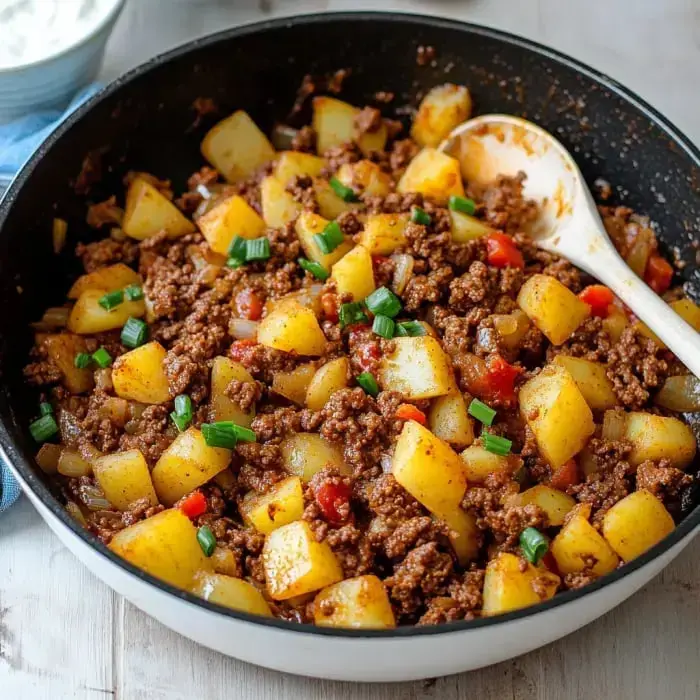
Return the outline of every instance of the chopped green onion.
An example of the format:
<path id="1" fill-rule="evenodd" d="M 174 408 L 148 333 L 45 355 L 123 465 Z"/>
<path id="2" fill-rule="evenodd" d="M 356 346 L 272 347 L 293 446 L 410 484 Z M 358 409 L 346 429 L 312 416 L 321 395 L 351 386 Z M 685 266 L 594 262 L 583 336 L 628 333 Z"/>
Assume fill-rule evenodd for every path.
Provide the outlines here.
<path id="1" fill-rule="evenodd" d="M 339 320 L 341 328 L 342 328 L 355 323 L 368 322 L 368 318 L 361 303 L 357 302 L 351 302 L 342 304 L 339 311 Z"/>
<path id="2" fill-rule="evenodd" d="M 353 202 L 358 201 L 358 197 L 353 189 L 345 185 L 336 178 L 331 178 L 329 181 L 330 186 L 338 196 L 346 202 Z"/>
<path id="3" fill-rule="evenodd" d="M 395 335 L 401 337 L 418 337 L 427 335 L 427 331 L 423 325 L 423 324 L 418 321 L 413 320 L 396 324 Z"/>
<path id="4" fill-rule="evenodd" d="M 482 432 L 481 438 L 484 449 L 487 451 L 500 456 L 505 456 L 510 453 L 512 446 L 512 441 L 502 437 L 491 434 L 487 432 Z"/>
<path id="5" fill-rule="evenodd" d="M 240 260 L 244 260 L 246 251 L 246 239 L 242 238 L 239 236 L 235 236 L 230 244 L 227 252 L 229 257 L 236 258 Z"/>
<path id="6" fill-rule="evenodd" d="M 192 403 L 190 398 L 187 394 L 177 395 L 174 402 L 175 411 L 171 413 L 171 417 L 179 432 L 184 432 L 192 421 L 193 415 Z"/>
<path id="7" fill-rule="evenodd" d="M 254 431 L 248 428 L 232 423 L 234 432 L 236 436 L 239 441 L 252 442 L 257 442 L 257 437 Z"/>
<path id="8" fill-rule="evenodd" d="M 93 353 L 92 358 L 97 365 L 101 368 L 106 368 L 110 366 L 112 362 L 112 358 L 108 351 L 103 347 L 102 347 Z"/>
<path id="9" fill-rule="evenodd" d="M 410 216 L 412 222 L 426 226 L 430 225 L 432 220 L 429 214 L 419 207 L 414 207 L 411 212 L 411 218 Z"/>
<path id="10" fill-rule="evenodd" d="M 375 315 L 381 314 L 393 318 L 401 311 L 401 303 L 398 297 L 386 287 L 380 287 L 373 292 L 365 299 L 365 303 L 368 309 Z"/>
<path id="11" fill-rule="evenodd" d="M 173 411 L 170 415 L 171 418 L 178 429 L 178 431 L 182 433 L 188 428 L 191 421 L 191 417 L 180 415 Z"/>
<path id="12" fill-rule="evenodd" d="M 76 368 L 83 369 L 87 368 L 90 364 L 91 360 L 90 354 L 81 352 L 76 355 L 74 359 L 74 364 Z"/>
<path id="13" fill-rule="evenodd" d="M 103 295 L 98 301 L 99 305 L 106 310 L 110 311 L 120 305 L 124 300 L 124 292 L 121 290 L 116 290 Z"/>
<path id="14" fill-rule="evenodd" d="M 370 372 L 362 372 L 356 379 L 358 384 L 371 396 L 376 397 L 379 392 L 379 388 L 375 378 Z"/>
<path id="15" fill-rule="evenodd" d="M 130 317 L 124 326 L 121 333 L 121 342 L 126 346 L 133 349 L 143 345 L 148 336 L 148 326 L 142 320 Z"/>
<path id="16" fill-rule="evenodd" d="M 253 239 L 246 240 L 245 262 L 255 261 L 261 261 L 269 259 L 271 254 L 269 238 L 264 237 Z"/>
<path id="17" fill-rule="evenodd" d="M 344 241 L 344 237 L 341 229 L 339 225 L 336 221 L 331 221 L 326 226 L 322 232 L 313 236 L 314 240 L 323 254 L 329 254 L 335 250 Z"/>
<path id="18" fill-rule="evenodd" d="M 463 213 L 472 216 L 476 210 L 476 205 L 474 201 L 470 199 L 455 195 L 449 196 L 448 205 L 449 209 Z"/>
<path id="19" fill-rule="evenodd" d="M 320 263 L 311 261 L 304 258 L 298 258 L 298 264 L 306 271 L 310 273 L 319 280 L 324 281 L 329 277 L 329 273 Z"/>
<path id="20" fill-rule="evenodd" d="M 546 553 L 548 549 L 548 543 L 543 534 L 533 527 L 528 527 L 520 533 L 520 544 L 523 555 L 529 562 L 536 565 L 539 561 Z"/>
<path id="21" fill-rule="evenodd" d="M 230 421 L 221 421 L 213 423 L 204 423 L 201 427 L 201 431 L 208 446 L 231 449 L 235 447 L 238 440 L 237 434 L 233 426 L 235 425 Z"/>
<path id="22" fill-rule="evenodd" d="M 229 257 L 226 262 L 226 266 L 231 269 L 236 269 L 242 266 L 245 263 L 242 259 L 234 257 Z"/>
<path id="23" fill-rule="evenodd" d="M 210 557 L 216 548 L 217 541 L 210 527 L 205 525 L 197 529 L 197 540 L 202 550 L 206 557 Z"/>
<path id="24" fill-rule="evenodd" d="M 468 408 L 468 413 L 485 425 L 491 426 L 495 417 L 497 412 L 486 404 L 475 398 L 471 402 Z"/>
<path id="25" fill-rule="evenodd" d="M 50 403 L 46 402 L 41 402 L 39 405 L 40 416 L 53 415 L 53 407 Z"/>
<path id="26" fill-rule="evenodd" d="M 141 286 L 136 284 L 128 285 L 124 290 L 125 295 L 127 300 L 132 301 L 138 301 L 143 299 L 144 295 L 143 290 Z"/>
<path id="27" fill-rule="evenodd" d="M 395 322 L 389 317 L 380 314 L 375 316 L 372 328 L 374 333 L 384 338 L 389 339 L 393 337 L 395 326 Z"/>
<path id="28" fill-rule="evenodd" d="M 52 414 L 47 414 L 38 419 L 30 424 L 29 429 L 33 439 L 37 442 L 45 442 L 58 433 L 58 426 L 54 417 Z"/>

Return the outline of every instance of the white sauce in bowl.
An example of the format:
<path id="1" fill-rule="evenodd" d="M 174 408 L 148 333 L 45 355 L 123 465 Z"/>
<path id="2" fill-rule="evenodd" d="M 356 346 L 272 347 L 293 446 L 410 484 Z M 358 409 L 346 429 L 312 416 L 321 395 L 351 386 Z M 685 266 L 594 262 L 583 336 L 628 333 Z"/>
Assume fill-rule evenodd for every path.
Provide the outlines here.
<path id="1" fill-rule="evenodd" d="M 119 0 L 0 0 L 0 70 L 32 63 L 58 53 L 78 43 L 94 31 L 106 18 Z"/>

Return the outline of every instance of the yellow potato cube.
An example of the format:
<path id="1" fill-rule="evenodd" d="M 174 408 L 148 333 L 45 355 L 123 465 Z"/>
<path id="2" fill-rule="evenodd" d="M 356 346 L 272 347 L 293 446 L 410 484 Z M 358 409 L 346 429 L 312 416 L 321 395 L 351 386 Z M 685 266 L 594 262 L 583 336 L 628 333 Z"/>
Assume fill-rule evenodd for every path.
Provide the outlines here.
<path id="1" fill-rule="evenodd" d="M 476 519 L 474 515 L 457 507 L 445 515 L 442 519 L 450 529 L 449 539 L 458 561 L 462 566 L 466 566 L 469 562 L 477 557 L 481 538 L 481 533 L 476 523 Z"/>
<path id="2" fill-rule="evenodd" d="M 68 333 L 48 334 L 42 342 L 46 350 L 48 357 L 61 372 L 65 386 L 72 394 L 80 394 L 91 390 L 94 385 L 93 370 L 89 368 L 81 369 L 75 366 L 75 356 L 88 350 L 85 341 L 81 336 Z"/>
<path id="3" fill-rule="evenodd" d="M 594 410 L 607 410 L 619 404 L 613 389 L 613 385 L 607 377 L 605 365 L 580 358 L 563 355 L 559 355 L 554 359 L 553 364 L 560 366 L 567 370 L 572 377 L 589 406 Z"/>
<path id="4" fill-rule="evenodd" d="M 327 180 L 321 179 L 315 179 L 313 185 L 314 192 L 319 209 L 320 215 L 326 219 L 333 220 L 339 217 L 343 212 L 361 209 L 362 203 L 346 202 L 336 194 Z"/>
<path id="5" fill-rule="evenodd" d="M 353 472 L 344 460 L 342 448 L 327 441 L 317 433 L 294 433 L 283 440 L 280 446 L 283 466 L 288 473 L 299 476 L 305 484 L 317 473 L 327 467 L 332 467 L 342 475 L 349 475 Z"/>
<path id="6" fill-rule="evenodd" d="M 624 438 L 630 441 L 634 447 L 627 460 L 633 466 L 637 466 L 646 460 L 657 461 L 663 459 L 668 459 L 672 466 L 682 469 L 691 464 L 696 452 L 696 442 L 693 432 L 689 426 L 677 418 L 660 416 L 642 412 L 631 412 L 626 415 Z"/>
<path id="7" fill-rule="evenodd" d="M 268 139 L 260 130 L 246 112 L 239 110 L 214 126 L 206 135 L 201 145 L 202 155 L 232 184 L 246 179 L 251 176 L 262 166 L 274 159 L 275 151 Z"/>
<path id="8" fill-rule="evenodd" d="M 138 273 L 123 263 L 116 264 L 99 268 L 78 278 L 71 287 L 68 293 L 68 299 L 78 299 L 82 293 L 88 290 L 101 290 L 103 294 L 109 292 L 119 290 L 132 284 L 141 285 L 142 279 Z"/>
<path id="9" fill-rule="evenodd" d="M 314 621 L 316 625 L 324 627 L 367 629 L 390 629 L 396 626 L 394 615 L 385 587 L 379 578 L 374 575 L 365 575 L 341 581 L 320 591 L 314 600 Z"/>
<path id="10" fill-rule="evenodd" d="M 263 534 L 268 534 L 280 527 L 301 519 L 304 511 L 304 500 L 301 479 L 297 476 L 293 476 L 276 483 L 270 490 L 263 494 L 252 492 L 246 493 L 240 506 L 241 515 L 245 522 Z"/>
<path id="11" fill-rule="evenodd" d="M 314 236 L 323 232 L 324 228 L 328 225 L 329 221 L 314 213 L 305 211 L 300 214 L 295 225 L 295 229 L 301 245 L 308 259 L 318 262 L 323 266 L 325 270 L 330 271 L 334 263 L 341 259 L 352 247 L 352 241 L 346 240 L 342 243 L 329 254 L 323 254 L 315 240 Z"/>
<path id="12" fill-rule="evenodd" d="M 605 539 L 616 553 L 626 562 L 631 561 L 655 545 L 672 532 L 675 526 L 672 517 L 658 498 L 648 491 L 643 489 L 634 492 L 622 499 L 606 512 L 603 518 L 602 533 Z"/>
<path id="13" fill-rule="evenodd" d="M 484 222 L 474 217 L 455 210 L 449 210 L 452 236 L 453 240 L 460 243 L 464 243 L 474 239 L 487 236 L 494 232 L 494 229 L 490 227 Z"/>
<path id="14" fill-rule="evenodd" d="M 293 195 L 286 191 L 284 184 L 275 176 L 267 176 L 261 181 L 260 188 L 261 204 L 264 223 L 271 228 L 280 228 L 296 218 L 302 211 L 302 205 L 295 201 Z"/>
<path id="15" fill-rule="evenodd" d="M 151 505 L 158 505 L 158 500 L 153 485 L 147 463 L 139 450 L 135 449 L 128 451 L 110 454 L 93 461 L 93 469 L 94 475 L 106 498 L 113 506 L 122 511 L 126 511 L 135 501 L 146 498 Z"/>
<path id="16" fill-rule="evenodd" d="M 327 164 L 324 158 L 310 154 L 296 151 L 284 151 L 280 153 L 273 172 L 274 176 L 285 186 L 289 184 L 295 177 L 306 176 L 313 177 L 318 177 Z"/>
<path id="17" fill-rule="evenodd" d="M 202 485 L 227 468 L 231 458 L 231 450 L 207 446 L 203 435 L 198 429 L 191 427 L 179 435 L 160 457 L 151 474 L 156 492 L 161 502 L 169 506 Z"/>
<path id="18" fill-rule="evenodd" d="M 509 472 L 513 471 L 513 461 L 511 457 L 494 454 L 486 450 L 479 444 L 473 444 L 465 449 L 460 455 L 463 462 L 463 467 L 468 483 L 483 483 L 488 475 L 497 472 Z"/>
<path id="19" fill-rule="evenodd" d="M 109 311 L 100 306 L 99 301 L 105 294 L 103 290 L 92 289 L 84 291 L 73 307 L 67 322 L 67 328 L 74 333 L 85 335 L 92 335 L 123 327 L 130 317 L 140 318 L 145 314 L 145 304 L 143 300 L 135 301 L 126 300 Z"/>
<path id="20" fill-rule="evenodd" d="M 143 403 L 154 404 L 163 403 L 171 399 L 167 375 L 163 363 L 166 356 L 166 350 L 156 341 L 152 341 L 120 356 L 114 363 L 112 371 L 112 379 L 115 393 L 122 398 L 129 399 Z"/>
<path id="21" fill-rule="evenodd" d="M 316 372 L 316 366 L 312 363 L 308 363 L 300 366 L 289 372 L 277 372 L 273 375 L 272 390 L 276 393 L 299 405 L 303 406 L 305 402 L 308 388 Z"/>
<path id="22" fill-rule="evenodd" d="M 452 384 L 451 367 L 450 362 L 437 340 L 430 336 L 421 336 L 417 337 L 398 337 L 393 339 L 394 351 L 384 355 L 381 361 L 378 379 L 383 389 L 400 392 L 408 400 L 437 397 L 448 393 Z"/>
<path id="23" fill-rule="evenodd" d="M 693 412 L 700 409 L 700 380 L 691 374 L 668 377 L 659 391 L 654 398 L 654 404 L 675 412 Z"/>
<path id="24" fill-rule="evenodd" d="M 609 306 L 609 313 L 607 317 L 602 320 L 602 327 L 608 334 L 612 342 L 616 343 L 620 340 L 622 333 L 629 323 L 629 320 L 627 316 L 624 312 L 613 305 Z"/>
<path id="25" fill-rule="evenodd" d="M 355 301 L 362 300 L 376 289 L 373 270 L 372 258 L 368 250 L 361 245 L 357 245 L 333 265 L 332 278 L 336 284 L 337 294 L 350 294 Z"/>
<path id="26" fill-rule="evenodd" d="M 367 218 L 364 228 L 360 234 L 359 243 L 363 246 L 373 255 L 390 255 L 398 248 L 406 244 L 404 232 L 410 219 L 408 214 L 371 214 Z"/>
<path id="27" fill-rule="evenodd" d="M 563 367 L 550 364 L 521 387 L 519 394 L 520 409 L 522 415 L 534 433 L 540 451 L 553 468 L 560 466 L 577 454 L 585 445 L 595 428 L 591 411 L 584 397 L 571 376 Z"/>
<path id="28" fill-rule="evenodd" d="M 322 409 L 328 400 L 335 392 L 348 387 L 349 362 L 346 357 L 340 357 L 325 364 L 316 371 L 308 387 L 306 395 L 306 404 L 308 408 L 314 411 L 318 411 Z"/>
<path id="29" fill-rule="evenodd" d="M 300 355 L 313 356 L 321 356 L 326 350 L 326 339 L 315 315 L 312 310 L 304 307 L 296 301 L 291 301 L 281 307 L 279 305 L 262 320 L 258 329 L 258 342 L 268 347 L 287 352 L 295 352 Z"/>
<path id="30" fill-rule="evenodd" d="M 397 185 L 397 191 L 402 193 L 415 192 L 421 193 L 425 196 L 431 198 L 440 204 L 445 204 L 451 195 L 463 196 L 464 192 L 459 161 L 433 148 L 425 148 L 413 158 Z"/>
<path id="31" fill-rule="evenodd" d="M 338 170 L 335 176 L 341 183 L 357 192 L 375 196 L 385 196 L 390 193 L 392 186 L 392 179 L 390 175 L 381 170 L 379 165 L 368 160 L 361 160 L 355 163 L 344 163 Z"/>
<path id="32" fill-rule="evenodd" d="M 464 86 L 447 83 L 432 88 L 422 100 L 412 126 L 411 133 L 412 138 L 421 146 L 436 147 L 445 139 L 456 126 L 469 119 L 472 108 L 472 100 L 468 89 Z"/>
<path id="33" fill-rule="evenodd" d="M 137 240 L 143 240 L 158 233 L 163 230 L 167 231 L 170 238 L 175 238 L 193 232 L 195 228 L 194 224 L 170 201 L 152 185 L 144 179 L 136 178 L 129 187 L 126 198 L 126 205 L 122 228 L 125 234 Z"/>
<path id="34" fill-rule="evenodd" d="M 467 406 L 463 395 L 459 390 L 453 389 L 448 394 L 435 398 L 432 403 L 427 417 L 430 430 L 438 437 L 456 448 L 463 448 L 471 445 L 474 439 L 473 423 L 467 412 Z"/>
<path id="35" fill-rule="evenodd" d="M 191 592 L 209 602 L 250 614 L 271 617 L 272 613 L 268 604 L 260 591 L 253 585 L 242 579 L 216 573 L 202 572 L 196 576 Z"/>
<path id="36" fill-rule="evenodd" d="M 250 205 L 240 195 L 234 195 L 216 206 L 198 219 L 197 224 L 212 250 L 223 255 L 227 255 L 231 243 L 236 236 L 246 239 L 254 239 L 263 236 L 266 228 L 264 221 Z"/>
<path id="37" fill-rule="evenodd" d="M 262 558 L 269 596 L 275 600 L 284 600 L 321 589 L 343 579 L 343 573 L 339 562 L 327 542 L 317 542 L 308 522 L 300 520 L 280 527 L 268 535 L 264 544 Z"/>
<path id="38" fill-rule="evenodd" d="M 361 112 L 358 108 L 340 100 L 323 96 L 314 98 L 313 103 L 313 111 L 312 126 L 317 136 L 317 153 L 321 155 L 330 149 L 354 141 L 365 154 L 383 150 L 387 139 L 387 131 L 384 123 L 376 132 L 360 133 L 355 124 L 355 117 Z"/>
<path id="39" fill-rule="evenodd" d="M 196 538 L 196 529 L 188 517 L 178 509 L 169 509 L 126 528 L 116 533 L 109 544 L 111 550 L 135 566 L 168 583 L 182 589 L 190 589 L 198 572 L 211 570 L 211 563 L 205 556 Z"/>
<path id="40" fill-rule="evenodd" d="M 249 411 L 245 412 L 226 394 L 226 390 L 232 381 L 254 384 L 254 379 L 243 365 L 226 357 L 218 356 L 213 361 L 211 377 L 209 416 L 210 422 L 225 421 L 231 421 L 243 427 L 250 427 L 256 412 L 254 405 Z"/>
<path id="41" fill-rule="evenodd" d="M 547 515 L 548 519 L 548 526 L 553 527 L 561 526 L 565 521 L 567 515 L 574 508 L 576 504 L 575 500 L 564 492 L 545 485 L 537 485 L 513 497 L 512 502 L 518 505 L 526 505 L 531 504 L 539 506 Z"/>

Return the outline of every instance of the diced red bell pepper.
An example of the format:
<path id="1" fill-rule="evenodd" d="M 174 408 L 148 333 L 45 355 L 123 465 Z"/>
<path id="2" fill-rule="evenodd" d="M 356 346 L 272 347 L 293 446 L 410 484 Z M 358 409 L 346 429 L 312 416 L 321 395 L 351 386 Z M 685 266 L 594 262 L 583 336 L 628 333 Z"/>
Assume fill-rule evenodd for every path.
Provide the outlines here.
<path id="1" fill-rule="evenodd" d="M 510 236 L 498 232 L 494 232 L 488 236 L 486 241 L 487 247 L 487 260 L 490 265 L 501 268 L 507 267 L 524 268 L 524 260 L 522 254 Z"/>
<path id="2" fill-rule="evenodd" d="M 235 300 L 237 312 L 240 318 L 242 318 L 253 321 L 257 321 L 261 318 L 263 310 L 263 304 L 258 295 L 253 290 L 246 288 L 237 294 Z"/>
<path id="3" fill-rule="evenodd" d="M 323 482 L 315 491 L 315 498 L 326 520 L 333 524 L 340 524 L 346 519 L 339 509 L 349 502 L 352 494 L 350 487 L 342 483 Z"/>
<path id="4" fill-rule="evenodd" d="M 614 296 L 611 290 L 603 285 L 590 285 L 580 292 L 579 299 L 591 307 L 591 312 L 593 316 L 605 318 L 609 315 L 609 306 L 614 302 Z"/>
<path id="5" fill-rule="evenodd" d="M 200 491 L 194 491 L 182 500 L 178 507 L 188 518 L 193 519 L 205 513 L 207 509 L 207 502 L 204 494 Z"/>
<path id="6" fill-rule="evenodd" d="M 403 403 L 396 409 L 395 417 L 402 420 L 413 420 L 423 425 L 425 425 L 427 421 L 426 416 L 422 411 L 412 404 Z"/>
<path id="7" fill-rule="evenodd" d="M 564 491 L 569 487 L 578 484 L 581 476 L 577 462 L 573 458 L 556 469 L 552 475 L 550 482 L 551 487 Z"/>
<path id="8" fill-rule="evenodd" d="M 658 294 L 662 294 L 668 290 L 671 284 L 673 273 L 673 267 L 663 257 L 657 254 L 653 254 L 649 257 L 644 277 L 646 283 Z"/>
<path id="9" fill-rule="evenodd" d="M 333 323 L 337 323 L 339 319 L 338 310 L 338 299 L 336 294 L 329 292 L 322 294 L 320 300 L 323 313 L 325 319 Z"/>
<path id="10" fill-rule="evenodd" d="M 498 399 L 503 402 L 511 402 L 515 400 L 515 393 L 514 384 L 516 379 L 523 369 L 508 363 L 499 355 L 491 355 L 486 362 L 487 372 L 484 381 L 485 394 L 489 397 Z"/>

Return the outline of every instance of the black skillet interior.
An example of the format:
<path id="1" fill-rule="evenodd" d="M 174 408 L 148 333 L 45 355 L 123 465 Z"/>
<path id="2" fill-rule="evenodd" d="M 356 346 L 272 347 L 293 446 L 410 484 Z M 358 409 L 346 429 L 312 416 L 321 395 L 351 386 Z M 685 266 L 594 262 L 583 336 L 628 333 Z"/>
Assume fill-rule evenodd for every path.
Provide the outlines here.
<path id="1" fill-rule="evenodd" d="M 589 184 L 601 177 L 613 184 L 615 201 L 652 217 L 666 249 L 677 248 L 679 257 L 688 263 L 682 274 L 692 290 L 696 265 L 694 241 L 700 228 L 697 151 L 658 116 L 606 78 L 548 51 L 509 36 L 476 27 L 431 18 L 386 14 L 361 13 L 281 20 L 227 31 L 157 58 L 123 78 L 78 112 L 38 153 L 11 188 L 0 210 L 1 375 L 0 416 L 8 433 L 3 442 L 23 474 L 30 478 L 30 469 L 21 459 L 31 459 L 35 449 L 25 429 L 36 412 L 36 396 L 22 384 L 22 371 L 32 339 L 27 323 L 40 317 L 47 306 L 60 304 L 78 265 L 72 253 L 76 243 L 98 238 L 85 224 L 86 197 L 76 194 L 72 186 L 87 153 L 102 151 L 103 177 L 86 199 L 96 202 L 122 190 L 121 179 L 128 169 L 144 170 L 173 181 L 175 192 L 184 189 L 187 176 L 203 164 L 198 145 L 207 128 L 219 117 L 240 108 L 247 110 L 263 129 L 269 130 L 276 120 L 285 120 L 304 74 L 325 75 L 343 67 L 352 69 L 341 96 L 354 104 L 371 104 L 378 90 L 395 92 L 395 101 L 382 109 L 393 118 L 397 107 L 415 104 L 422 91 L 445 80 L 469 85 L 479 112 L 505 112 L 525 116 L 557 135 L 575 156 Z M 51 223 L 54 215 L 68 219 L 69 242 L 60 257 L 51 252 Z M 199 97 L 212 97 L 221 110 L 194 128 L 193 101 Z M 416 53 L 419 46 L 435 46 L 437 59 L 428 66 L 417 66 Z M 691 518 L 700 521 L 697 509 Z"/>

